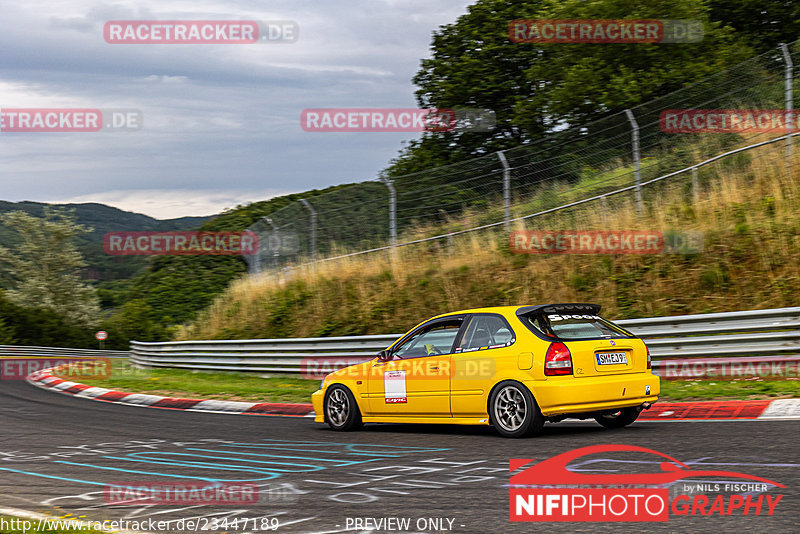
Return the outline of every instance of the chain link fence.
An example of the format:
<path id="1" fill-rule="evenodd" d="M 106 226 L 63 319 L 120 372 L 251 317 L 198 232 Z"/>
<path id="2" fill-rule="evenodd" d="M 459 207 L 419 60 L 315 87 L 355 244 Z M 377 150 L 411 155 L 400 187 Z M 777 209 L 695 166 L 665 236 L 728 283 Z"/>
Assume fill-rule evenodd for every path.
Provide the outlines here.
<path id="1" fill-rule="evenodd" d="M 793 110 L 797 101 L 792 90 L 800 65 L 800 40 L 754 58 L 650 102 L 580 126 L 567 125 L 537 141 L 504 151 L 387 180 L 376 179 L 346 186 L 329 193 L 293 203 L 256 222 L 248 229 L 259 235 L 260 253 L 246 257 L 251 273 L 351 255 L 368 253 L 431 240 L 446 240 L 453 235 L 505 226 L 508 230 L 512 222 L 560 211 L 577 204 L 597 203 L 599 209 L 608 209 L 608 201 L 613 195 L 630 194 L 640 213 L 650 199 L 644 189 L 671 177 L 690 173 L 695 194 L 698 188 L 697 165 L 725 152 L 750 158 L 747 152 L 736 149 L 785 139 L 787 166 L 791 157 L 793 132 L 784 125 L 744 127 L 733 133 L 670 133 L 663 125 L 666 110 Z"/>

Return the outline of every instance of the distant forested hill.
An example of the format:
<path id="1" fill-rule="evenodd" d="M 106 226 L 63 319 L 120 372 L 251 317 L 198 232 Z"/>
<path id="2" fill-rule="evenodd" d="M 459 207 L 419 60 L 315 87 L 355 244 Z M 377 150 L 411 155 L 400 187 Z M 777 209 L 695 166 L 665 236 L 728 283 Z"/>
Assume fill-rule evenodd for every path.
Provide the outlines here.
<path id="1" fill-rule="evenodd" d="M 74 210 L 78 223 L 94 229 L 91 233 L 87 234 L 79 239 L 79 249 L 89 264 L 85 274 L 87 278 L 105 281 L 128 279 L 139 273 L 148 263 L 148 259 L 143 256 L 116 257 L 105 254 L 102 245 L 104 233 L 111 231 L 146 231 L 191 230 L 198 228 L 212 217 L 186 217 L 164 220 L 156 219 L 146 215 L 126 211 L 99 203 L 63 204 L 49 204 L 37 202 L 16 202 L 0 201 L 0 213 L 21 210 L 38 217 L 43 216 L 44 206 Z M 19 238 L 14 232 L 0 224 L 0 244 L 12 247 Z M 8 280 L 0 280 L 0 287 L 7 287 Z"/>

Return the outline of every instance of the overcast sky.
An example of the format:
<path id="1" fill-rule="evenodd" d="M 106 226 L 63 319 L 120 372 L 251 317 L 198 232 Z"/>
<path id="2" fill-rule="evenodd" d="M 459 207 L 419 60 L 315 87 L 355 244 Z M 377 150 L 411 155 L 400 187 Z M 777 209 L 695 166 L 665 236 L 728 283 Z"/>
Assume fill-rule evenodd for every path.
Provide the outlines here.
<path id="1" fill-rule="evenodd" d="M 3 2 L 0 37 L 0 108 L 134 108 L 143 112 L 144 128 L 131 132 L 61 133 L 0 133 L 0 147 L 4 178 L 1 199 L 55 202 L 99 202 L 161 218 L 218 213 L 225 208 L 287 193 L 374 178 L 413 133 L 337 133 L 303 132 L 299 115 L 304 108 L 337 107 L 415 107 L 411 79 L 418 69 L 420 59 L 428 56 L 432 32 L 466 12 L 467 0 L 312 0 L 234 1 L 175 0 L 131 1 L 35 1 L 22 3 Z M 299 26 L 300 38 L 293 44 L 106 44 L 102 33 L 106 20 L 179 20 L 294 20 Z"/>

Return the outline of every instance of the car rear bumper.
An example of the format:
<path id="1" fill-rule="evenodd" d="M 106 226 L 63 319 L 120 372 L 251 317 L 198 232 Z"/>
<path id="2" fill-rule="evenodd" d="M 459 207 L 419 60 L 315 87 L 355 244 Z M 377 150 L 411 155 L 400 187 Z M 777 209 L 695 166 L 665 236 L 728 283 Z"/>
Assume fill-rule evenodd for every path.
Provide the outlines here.
<path id="1" fill-rule="evenodd" d="M 660 390 L 660 380 L 658 376 L 648 372 L 622 375 L 590 377 L 576 379 L 572 377 L 525 382 L 534 395 L 543 415 L 550 416 L 593 412 L 640 405 L 646 402 L 651 403 L 657 401 Z M 649 385 L 649 394 L 646 392 Z"/>

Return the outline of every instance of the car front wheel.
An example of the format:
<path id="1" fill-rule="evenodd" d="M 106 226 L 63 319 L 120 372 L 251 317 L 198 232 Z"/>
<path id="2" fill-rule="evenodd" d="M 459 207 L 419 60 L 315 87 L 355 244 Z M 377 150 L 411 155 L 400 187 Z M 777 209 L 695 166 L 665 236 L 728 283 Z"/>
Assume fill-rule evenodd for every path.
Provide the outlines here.
<path id="1" fill-rule="evenodd" d="M 622 428 L 631 424 L 636 420 L 641 412 L 637 407 L 630 407 L 615 411 L 617 412 L 602 414 L 595 417 L 596 421 L 605 428 L 612 429 Z"/>
<path id="2" fill-rule="evenodd" d="M 342 431 L 350 431 L 360 428 L 362 421 L 360 412 L 357 404 L 351 392 L 345 386 L 335 385 L 329 388 L 325 396 L 324 407 L 325 420 L 333 430 Z"/>
<path id="3" fill-rule="evenodd" d="M 533 435 L 542 430 L 544 419 L 534 398 L 530 391 L 524 385 L 511 381 L 500 382 L 490 397 L 489 408 L 490 421 L 499 434 L 505 437 L 518 438 Z"/>

